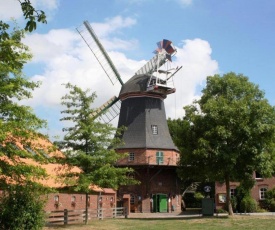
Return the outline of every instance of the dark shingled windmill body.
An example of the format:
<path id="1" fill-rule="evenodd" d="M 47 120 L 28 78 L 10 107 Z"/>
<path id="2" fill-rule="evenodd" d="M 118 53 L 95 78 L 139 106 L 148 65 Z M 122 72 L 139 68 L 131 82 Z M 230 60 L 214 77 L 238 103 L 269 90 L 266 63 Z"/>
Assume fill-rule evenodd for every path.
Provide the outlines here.
<path id="1" fill-rule="evenodd" d="M 119 115 L 118 127 L 124 126 L 126 129 L 120 136 L 124 144 L 115 150 L 120 153 L 129 153 L 128 157 L 122 160 L 117 163 L 118 167 L 131 167 L 136 171 L 132 176 L 141 182 L 139 185 L 131 186 L 124 186 L 118 189 L 118 196 L 121 202 L 117 204 L 129 207 L 132 212 L 164 212 L 181 210 L 181 199 L 180 190 L 176 173 L 177 162 L 179 159 L 179 151 L 173 142 L 168 129 L 164 104 L 164 100 L 168 94 L 174 93 L 175 89 L 173 85 L 173 77 L 181 67 L 174 69 L 168 69 L 173 55 L 175 55 L 176 50 L 171 41 L 165 39 L 158 43 L 158 48 L 154 51 L 155 56 L 149 61 L 131 78 L 124 84 L 118 72 L 89 23 L 85 21 L 83 26 L 77 29 L 84 40 L 113 84 L 118 80 L 122 86 L 121 90 L 118 97 L 115 96 L 98 109 L 95 116 L 100 116 L 105 122 L 109 122 Z M 166 69 L 162 68 L 166 65 Z"/>

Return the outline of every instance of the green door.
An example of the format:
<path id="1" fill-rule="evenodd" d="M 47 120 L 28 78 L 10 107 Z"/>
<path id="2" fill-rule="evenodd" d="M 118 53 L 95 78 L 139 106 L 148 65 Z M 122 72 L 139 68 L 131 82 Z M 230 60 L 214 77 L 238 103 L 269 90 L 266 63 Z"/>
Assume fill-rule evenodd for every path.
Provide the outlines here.
<path id="1" fill-rule="evenodd" d="M 153 212 L 167 212 L 167 195 L 165 194 L 155 194 L 152 196 L 153 202 Z"/>
<path id="2" fill-rule="evenodd" d="M 158 194 L 159 196 L 159 212 L 167 212 L 167 195 L 165 194 Z"/>

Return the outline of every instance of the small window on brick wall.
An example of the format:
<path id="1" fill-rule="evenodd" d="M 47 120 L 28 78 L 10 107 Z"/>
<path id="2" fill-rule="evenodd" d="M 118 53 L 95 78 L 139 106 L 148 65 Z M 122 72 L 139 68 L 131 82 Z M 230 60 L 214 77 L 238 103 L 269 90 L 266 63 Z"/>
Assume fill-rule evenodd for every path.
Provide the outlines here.
<path id="1" fill-rule="evenodd" d="M 163 152 L 159 151 L 157 152 L 156 153 L 156 163 L 159 164 L 163 164 Z"/>
<path id="2" fill-rule="evenodd" d="M 255 179 L 263 179 L 262 175 L 260 173 L 256 172 L 255 173 Z"/>
<path id="3" fill-rule="evenodd" d="M 60 196 L 56 195 L 54 197 L 54 202 L 59 202 L 59 197 Z"/>
<path id="4" fill-rule="evenodd" d="M 129 154 L 129 159 L 128 157 L 129 161 L 134 161 L 135 159 L 135 153 L 131 152 Z"/>
<path id="5" fill-rule="evenodd" d="M 130 197 L 130 204 L 135 204 L 135 197 L 136 196 L 132 195 Z"/>
<path id="6" fill-rule="evenodd" d="M 260 200 L 264 200 L 266 197 L 267 187 L 263 187 L 259 189 L 259 196 Z"/>

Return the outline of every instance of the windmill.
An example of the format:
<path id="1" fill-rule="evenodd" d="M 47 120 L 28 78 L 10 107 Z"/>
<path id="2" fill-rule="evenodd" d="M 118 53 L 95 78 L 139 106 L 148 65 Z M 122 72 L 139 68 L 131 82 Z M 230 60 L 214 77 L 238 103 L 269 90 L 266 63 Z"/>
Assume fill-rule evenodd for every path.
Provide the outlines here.
<path id="1" fill-rule="evenodd" d="M 136 75 L 150 75 L 150 78 L 147 83 L 146 91 L 151 92 L 158 93 L 162 93 L 166 94 L 174 92 L 173 83 L 173 77 L 175 73 L 179 71 L 181 67 L 174 70 L 172 69 L 167 71 L 160 69 L 162 65 L 171 60 L 172 56 L 175 55 L 176 51 L 171 41 L 165 39 L 157 43 L 158 47 L 154 52 L 156 55 L 148 62 L 134 74 Z M 88 21 L 84 21 L 83 25 L 77 28 L 78 33 L 79 33 L 91 51 L 106 74 L 113 85 L 118 81 L 122 87 L 124 84 L 120 75 L 118 71 L 98 38 L 96 34 L 91 26 Z M 118 115 L 120 111 L 121 100 L 118 96 L 113 96 L 109 100 L 96 110 L 96 111 L 93 115 L 101 118 L 104 122 L 108 123 L 112 121 Z"/>
<path id="2" fill-rule="evenodd" d="M 168 128 L 164 104 L 164 99 L 170 94 L 175 92 L 173 81 L 173 77 L 182 67 L 171 68 L 172 57 L 178 52 L 170 40 L 164 39 L 158 43 L 153 58 L 137 71 L 134 74 L 128 81 L 124 83 L 118 71 L 89 23 L 85 20 L 83 24 L 77 30 L 92 52 L 113 85 L 118 81 L 121 85 L 121 89 L 118 96 L 114 96 L 96 110 L 93 116 L 102 118 L 106 123 L 110 122 L 119 114 L 118 127 L 124 126 L 126 129 L 120 136 L 124 144 L 116 149 L 117 152 L 129 152 L 129 158 L 117 164 L 121 166 L 128 166 L 129 164 L 133 167 L 141 182 L 141 187 L 134 191 L 127 190 L 127 192 L 138 197 L 147 197 L 150 192 L 155 194 L 156 207 L 164 196 L 156 194 L 162 193 L 171 194 L 173 190 L 173 194 L 179 194 L 178 187 L 176 180 L 176 168 L 179 157 L 179 151 L 173 142 Z M 149 185 L 157 178 L 163 179 L 165 177 L 167 180 L 167 175 L 171 176 L 168 180 L 167 187 L 155 188 Z M 148 211 L 150 204 L 146 206 Z M 141 204 L 139 199 L 137 205 Z M 145 199 L 147 203 L 151 201 Z M 165 199 L 161 202 L 166 202 Z M 151 168 L 148 168 L 149 164 Z"/>

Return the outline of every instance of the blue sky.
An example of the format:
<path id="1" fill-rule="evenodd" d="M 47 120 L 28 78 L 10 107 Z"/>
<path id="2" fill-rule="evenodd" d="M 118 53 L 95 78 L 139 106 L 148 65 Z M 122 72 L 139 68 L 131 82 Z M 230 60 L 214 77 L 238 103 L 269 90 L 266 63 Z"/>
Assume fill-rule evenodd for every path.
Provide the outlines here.
<path id="1" fill-rule="evenodd" d="M 200 97 L 200 92 L 205 82 L 206 77 L 217 73 L 222 74 L 232 71 L 249 77 L 250 81 L 258 85 L 265 92 L 270 104 L 275 105 L 275 41 L 274 37 L 275 19 L 275 1 L 263 0 L 136 0 L 32 0 L 35 6 L 45 11 L 48 17 L 48 23 L 39 25 L 36 31 L 26 36 L 25 42 L 30 48 L 34 56 L 32 61 L 25 67 L 25 73 L 33 80 L 38 80 L 42 82 L 41 87 L 34 92 L 32 100 L 23 102 L 34 108 L 35 112 L 49 123 L 48 133 L 52 140 L 55 135 L 63 136 L 61 129 L 65 124 L 60 122 L 62 108 L 60 104 L 60 99 L 66 92 L 62 83 L 70 82 L 84 88 L 89 88 L 97 93 L 97 97 L 94 107 L 100 106 L 112 96 L 119 94 L 120 84 L 112 85 L 75 29 L 86 19 L 90 22 L 121 74 L 124 82 L 128 80 L 144 63 L 154 56 L 152 52 L 156 47 L 156 43 L 164 38 L 172 40 L 178 51 L 172 65 L 184 67 L 173 79 L 177 90 L 175 94 L 169 95 L 165 102 L 167 116 L 172 118 L 183 117 L 182 107 L 190 103 L 196 98 Z M 7 21 L 13 16 L 21 26 L 24 22 L 20 8 L 17 0 L 0 0 L 0 18 Z"/>

